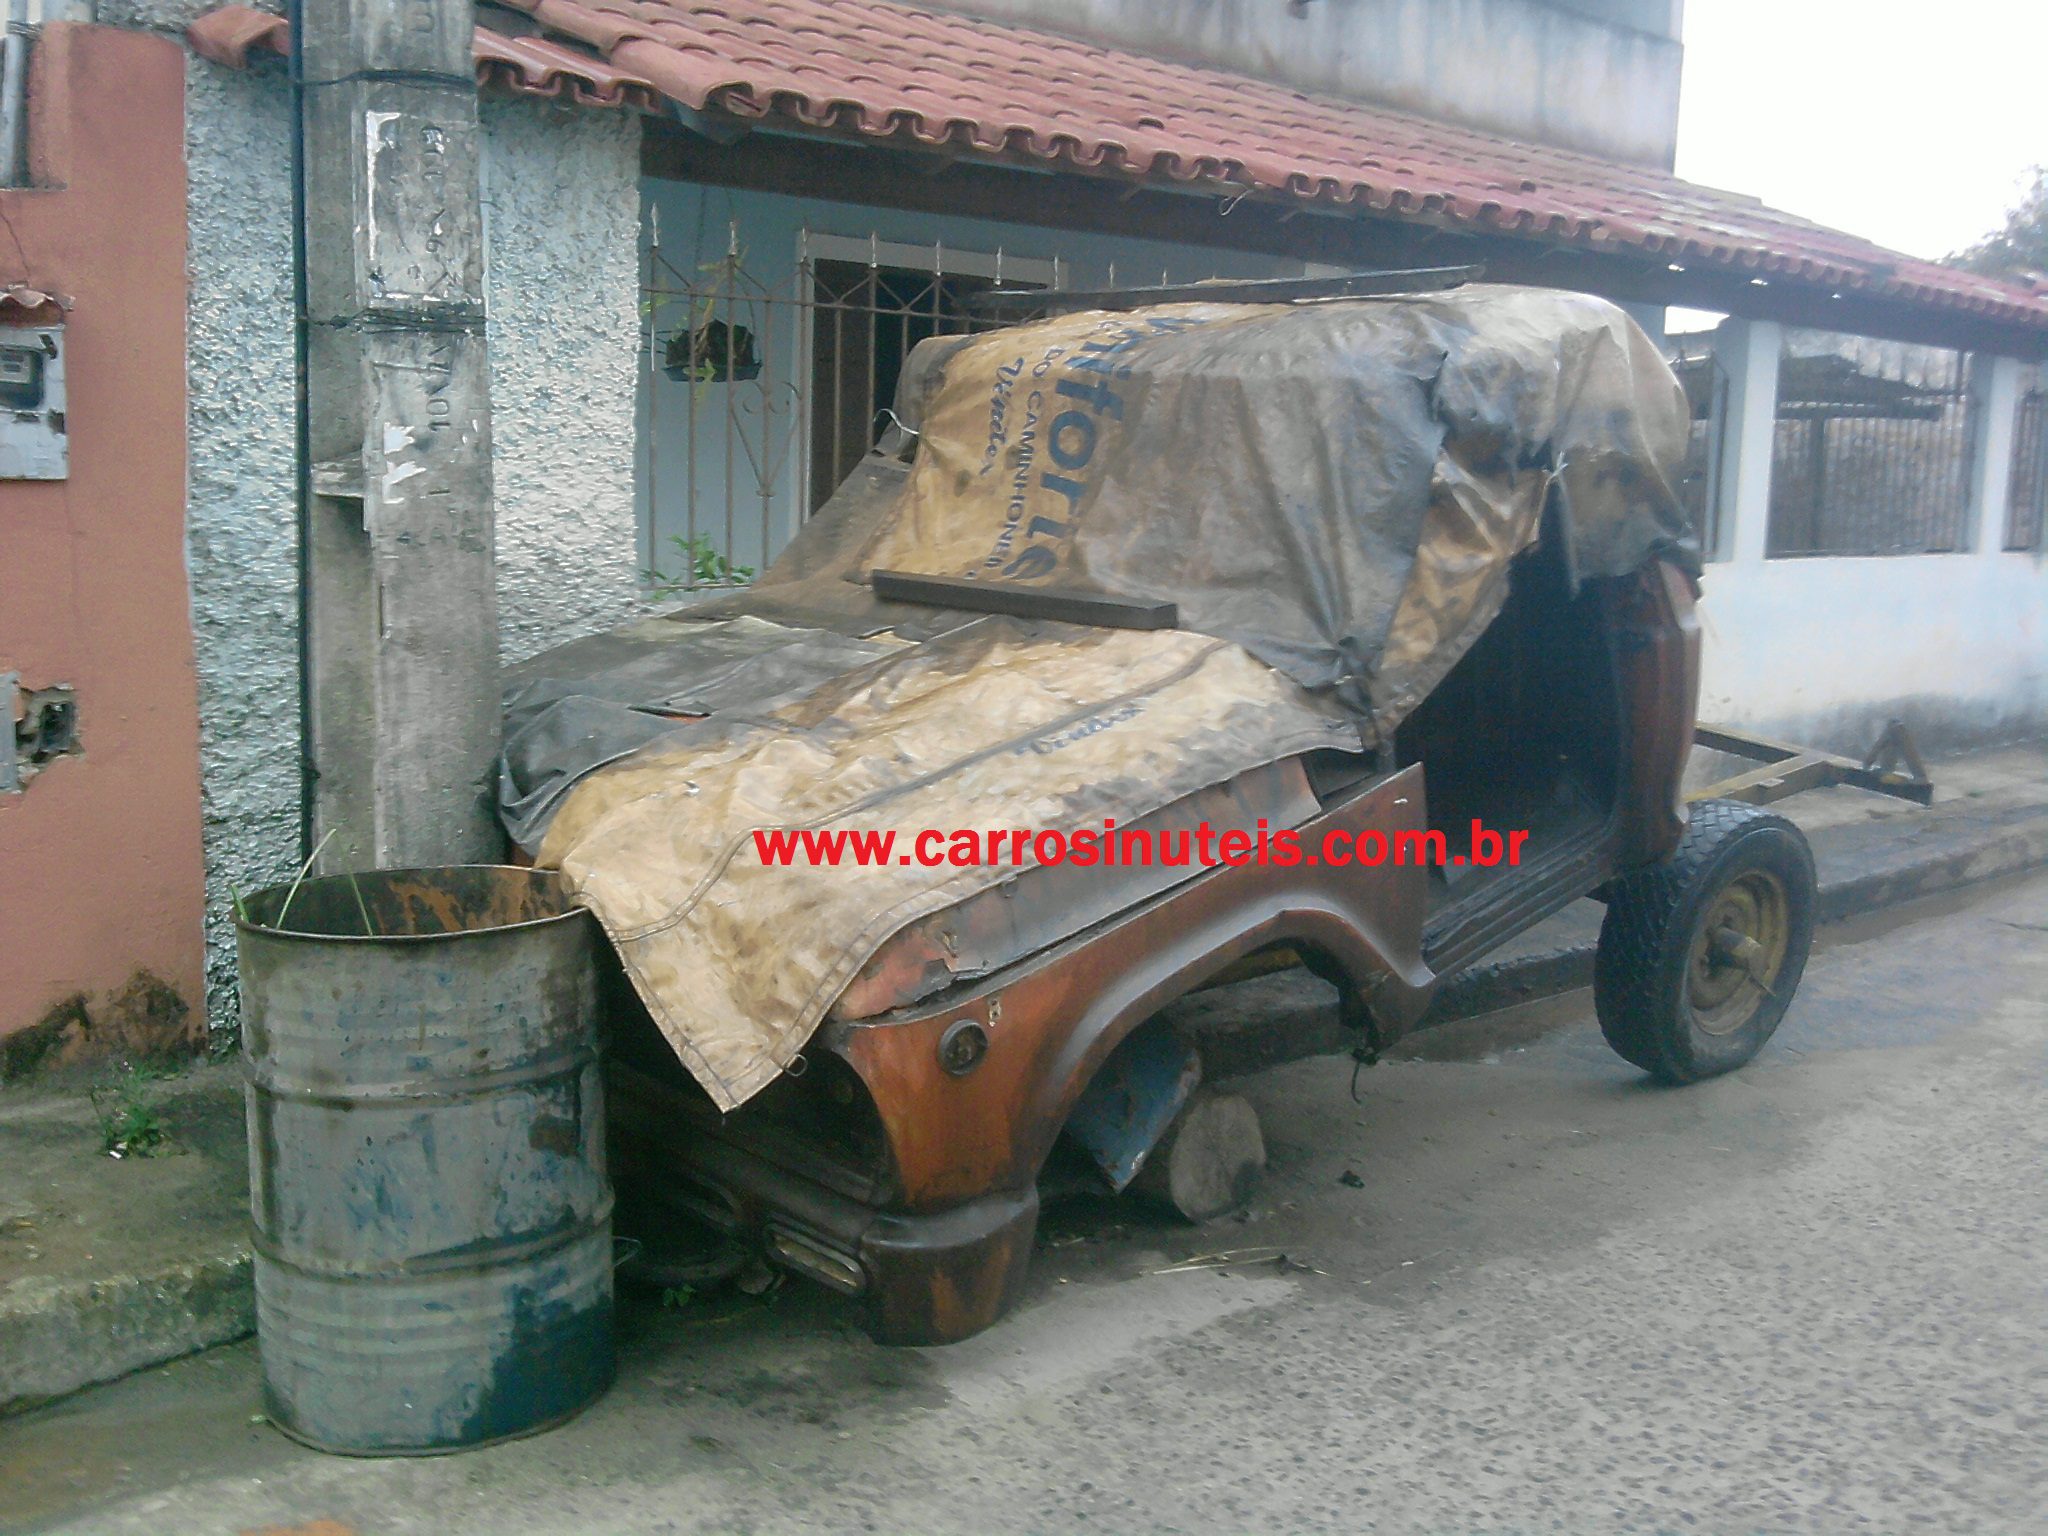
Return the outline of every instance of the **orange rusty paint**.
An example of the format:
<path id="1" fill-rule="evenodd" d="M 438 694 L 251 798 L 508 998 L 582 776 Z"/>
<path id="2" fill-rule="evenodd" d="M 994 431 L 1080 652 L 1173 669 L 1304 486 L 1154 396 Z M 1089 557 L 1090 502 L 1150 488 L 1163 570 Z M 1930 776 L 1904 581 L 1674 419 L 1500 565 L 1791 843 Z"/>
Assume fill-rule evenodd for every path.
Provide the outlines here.
<path id="1" fill-rule="evenodd" d="M 360 1536 L 356 1529 L 337 1520 L 321 1518 L 304 1524 L 288 1526 L 274 1526 L 244 1530 L 239 1536 Z"/>
<path id="2" fill-rule="evenodd" d="M 612 1067 L 619 1124 L 643 1142 L 643 1175 L 716 1195 L 742 1234 L 783 1222 L 860 1263 L 871 1332 L 881 1342 L 930 1344 L 965 1337 L 997 1319 L 1018 1299 L 1037 1217 L 1036 1180 L 1079 1095 L 1118 1044 L 1171 1001 L 1282 950 L 1341 987 L 1342 1019 L 1361 1043 L 1383 1045 L 1418 1025 L 1439 979 L 1421 954 L 1429 870 L 1418 862 L 1369 868 L 1256 865 L 1214 869 L 1150 897 L 1118 879 L 1129 906 L 1050 940 L 1062 895 L 1051 884 L 949 909 L 900 932 L 842 999 L 812 1043 L 810 1082 L 849 1068 L 865 1090 L 859 1142 L 817 1133 L 833 1114 L 793 1120 L 750 1107 L 720 1118 L 700 1091 L 680 1093 Z M 1620 691 L 1623 773 L 1609 827 L 1538 895 L 1577 894 L 1620 870 L 1663 857 L 1683 827 L 1680 777 L 1692 734 L 1700 651 L 1694 584 L 1677 566 L 1657 562 L 1599 590 Z M 1428 827 L 1424 770 L 1418 762 L 1382 780 L 1336 792 L 1321 812 L 1274 816 L 1274 825 L 1296 825 L 1304 850 L 1321 850 L 1326 832 L 1382 830 L 1391 845 Z M 1218 786 L 1241 799 L 1234 812 L 1278 807 L 1314 790 L 1296 762 L 1266 787 Z M 985 1053 L 957 1077 L 941 1064 L 941 1041 L 964 1020 L 986 1032 Z M 1306 1050 L 1330 1048 L 1326 1024 L 1295 1042 Z M 1447 969 L 1463 962 L 1442 942 L 1431 957 Z M 947 989 L 926 998 L 915 995 L 935 974 Z"/>
<path id="3" fill-rule="evenodd" d="M 0 1041 L 13 1036 L 18 1066 L 34 1046 L 62 1057 L 94 1044 L 142 1051 L 192 1043 L 203 1033 L 201 824 L 196 683 L 185 569 L 185 279 L 184 52 L 174 41 L 133 31 L 52 22 L 41 30 L 30 74 L 29 156 L 34 186 L 0 191 L 9 238 L 0 244 L 0 289 L 18 283 L 65 296 L 70 479 L 0 482 L 0 670 L 19 671 L 23 687 L 73 686 L 82 754 L 54 759 L 18 794 L 0 796 L 0 863 L 7 889 L 0 939 Z M 145 977 L 176 1000 L 148 1013 L 168 1039 L 107 1041 L 121 1029 L 97 1027 Z"/>
<path id="4" fill-rule="evenodd" d="M 1402 1032 L 1425 1008 L 1435 980 L 1419 958 L 1427 870 L 1416 864 L 1365 871 L 1259 865 L 1220 868 L 990 979 L 901 1016 L 828 1026 L 827 1042 L 860 1073 L 883 1124 L 898 1182 L 896 1210 L 936 1211 L 996 1189 L 1019 1189 L 1034 1179 L 1077 1096 L 1117 1042 L 1162 1006 L 1255 949 L 1282 942 L 1326 957 L 1368 998 L 1383 1039 Z M 1412 831 L 1426 825 L 1421 769 L 1413 766 L 1307 823 L 1302 846 L 1313 848 L 1330 829 Z M 951 1076 L 938 1062 L 938 1042 L 948 1026 L 965 1018 L 983 1024 L 990 1039 L 985 1057 L 965 1076 Z"/>
<path id="5" fill-rule="evenodd" d="M 879 1287 L 872 1300 L 871 1313 L 876 1342 L 926 1344 L 958 1342 L 986 1329 L 1018 1301 L 1029 1264 L 1029 1248 L 1035 1221 L 961 1255 L 938 1255 L 933 1263 L 916 1267 L 918 1283 Z"/>
<path id="6" fill-rule="evenodd" d="M 908 1006 L 952 983 L 958 974 L 982 975 L 1021 959 L 1050 940 L 1074 931 L 1074 909 L 1099 909 L 1107 894 L 1110 912 L 1131 907 L 1175 883 L 1177 871 L 1152 865 L 1028 867 L 1006 882 L 906 926 L 871 957 L 833 1006 L 833 1018 L 859 1020 Z M 1226 832 L 1298 827 L 1317 813 L 1318 805 L 1300 760 L 1291 758 L 1255 768 L 1176 801 L 1123 827 L 1121 836 L 1190 833 L 1205 825 L 1219 838 Z"/>

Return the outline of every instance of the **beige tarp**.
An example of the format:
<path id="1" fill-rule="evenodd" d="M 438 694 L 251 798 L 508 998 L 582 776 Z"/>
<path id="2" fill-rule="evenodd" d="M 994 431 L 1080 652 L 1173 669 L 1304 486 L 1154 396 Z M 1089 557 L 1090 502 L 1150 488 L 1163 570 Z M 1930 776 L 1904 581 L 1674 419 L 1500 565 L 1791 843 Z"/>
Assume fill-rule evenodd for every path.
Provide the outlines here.
<path id="1" fill-rule="evenodd" d="M 1466 651 L 1500 607 L 1512 557 L 1542 536 L 1558 538 L 1574 577 L 1622 575 L 1659 550 L 1685 557 L 1690 536 L 1672 489 L 1688 423 L 1682 392 L 1646 337 L 1614 306 L 1573 294 L 1478 287 L 1431 298 L 1289 306 L 1186 304 L 1124 314 L 1088 313 L 919 347 L 898 412 L 922 431 L 911 470 L 872 457 L 751 592 L 566 647 L 519 668 L 508 709 L 502 809 L 515 837 L 568 875 L 606 926 L 667 1039 L 721 1106 L 746 1100 L 799 1052 L 839 992 L 893 931 L 1007 877 L 1006 869 L 763 867 L 752 842 L 755 828 L 1071 830 L 1112 815 L 1124 822 L 1255 766 L 1310 748 L 1380 741 Z M 1139 633 L 989 619 L 879 603 L 865 582 L 873 569 L 1044 583 L 1177 603 L 1181 632 Z"/>
<path id="2" fill-rule="evenodd" d="M 906 852 L 917 830 L 1072 828 L 1141 815 L 1259 763 L 1315 747 L 1357 747 L 1356 727 L 1229 643 L 1190 634 L 1068 629 L 989 619 L 855 670 L 760 724 L 741 726 L 719 740 L 656 744 L 583 780 L 548 828 L 538 861 L 560 867 L 602 921 L 665 1036 L 720 1106 L 731 1108 L 760 1090 L 798 1053 L 847 981 L 897 928 L 1013 875 L 1004 867 L 766 867 L 751 836 L 755 827 L 896 831 Z"/>

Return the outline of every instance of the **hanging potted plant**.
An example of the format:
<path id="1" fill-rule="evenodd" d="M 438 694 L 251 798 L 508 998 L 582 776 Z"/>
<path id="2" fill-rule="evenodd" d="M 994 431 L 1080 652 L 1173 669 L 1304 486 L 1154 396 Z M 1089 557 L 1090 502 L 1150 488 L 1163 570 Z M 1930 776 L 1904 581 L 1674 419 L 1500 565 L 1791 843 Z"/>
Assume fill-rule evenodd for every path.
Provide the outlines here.
<path id="1" fill-rule="evenodd" d="M 720 383 L 746 381 L 758 378 L 763 367 L 755 351 L 754 334 L 748 327 L 713 318 L 687 329 L 673 332 L 666 345 L 663 370 L 673 381 L 697 383 Z"/>

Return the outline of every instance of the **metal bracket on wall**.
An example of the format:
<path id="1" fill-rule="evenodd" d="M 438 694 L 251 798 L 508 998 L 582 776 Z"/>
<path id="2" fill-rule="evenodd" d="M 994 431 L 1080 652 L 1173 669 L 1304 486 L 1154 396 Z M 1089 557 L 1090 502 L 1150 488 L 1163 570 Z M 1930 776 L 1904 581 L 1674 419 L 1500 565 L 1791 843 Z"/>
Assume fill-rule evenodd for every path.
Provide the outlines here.
<path id="1" fill-rule="evenodd" d="M 15 746 L 17 711 L 19 707 L 19 673 L 12 671 L 0 671 L 0 709 L 4 709 L 7 751 L 0 753 L 0 794 L 17 793 L 22 789 Z"/>
<path id="2" fill-rule="evenodd" d="M 365 498 L 365 485 L 361 456 L 316 461 L 311 468 L 310 489 L 314 495 L 328 498 L 361 501 Z"/>

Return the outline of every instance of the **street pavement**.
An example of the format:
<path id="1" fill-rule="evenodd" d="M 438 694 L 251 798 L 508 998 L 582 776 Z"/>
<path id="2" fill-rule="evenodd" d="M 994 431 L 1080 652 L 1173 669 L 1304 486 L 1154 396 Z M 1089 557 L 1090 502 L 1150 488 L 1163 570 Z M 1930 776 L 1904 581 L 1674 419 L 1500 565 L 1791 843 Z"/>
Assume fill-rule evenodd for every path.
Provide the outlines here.
<path id="1" fill-rule="evenodd" d="M 734 1293 L 624 1309 L 619 1383 L 594 1409 L 553 1434 L 448 1459 L 353 1461 L 302 1451 L 260 1420 L 252 1343 L 220 1349 L 0 1422 L 0 1530 L 113 1533 L 295 1532 L 307 1536 L 557 1532 L 2048 1531 L 2048 877 L 2035 876 L 1832 930 L 1773 1045 L 1744 1072 L 1684 1090 L 1657 1089 L 1604 1049 L 1583 994 L 1447 1028 L 1358 1078 L 1343 1058 L 1297 1063 L 1246 1085 L 1266 1124 L 1272 1169 L 1249 1218 L 1195 1230 L 1110 1200 L 1048 1215 L 1025 1305 L 983 1337 L 947 1349 L 890 1351 L 866 1342 L 849 1303 L 795 1282 L 761 1300 Z"/>

